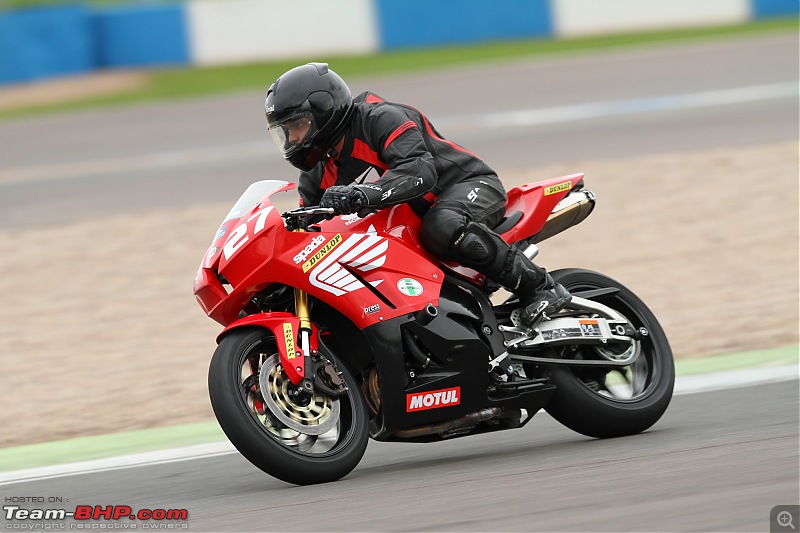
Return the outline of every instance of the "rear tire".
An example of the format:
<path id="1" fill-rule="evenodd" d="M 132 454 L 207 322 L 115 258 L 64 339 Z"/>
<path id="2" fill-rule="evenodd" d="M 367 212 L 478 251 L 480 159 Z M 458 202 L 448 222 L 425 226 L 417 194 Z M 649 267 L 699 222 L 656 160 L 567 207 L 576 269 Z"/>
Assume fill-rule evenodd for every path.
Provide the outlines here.
<path id="1" fill-rule="evenodd" d="M 358 383 L 343 364 L 336 364 L 349 391 L 337 398 L 340 408 L 337 423 L 333 429 L 322 435 L 305 434 L 289 428 L 270 413 L 269 408 L 263 400 L 257 380 L 261 365 L 270 360 L 275 361 L 275 340 L 270 331 L 260 328 L 234 329 L 220 341 L 211 362 L 209 372 L 209 392 L 214 413 L 222 429 L 240 453 L 259 469 L 281 480 L 298 485 L 322 483 L 338 480 L 354 469 L 364 454 L 368 440 L 368 423 L 365 405 L 359 393 Z M 323 397 L 321 401 L 329 403 L 334 399 Z"/>
<path id="2" fill-rule="evenodd" d="M 552 272 L 553 278 L 572 292 L 610 287 L 619 288 L 618 293 L 592 299 L 610 307 L 624 315 L 636 328 L 645 327 L 649 334 L 641 339 L 641 353 L 635 362 L 619 374 L 628 381 L 627 386 L 632 393 L 630 398 L 617 398 L 611 392 L 615 388 L 607 384 L 608 379 L 615 371 L 573 368 L 554 366 L 550 369 L 552 382 L 557 388 L 545 410 L 566 427 L 590 437 L 605 438 L 632 435 L 646 430 L 658 421 L 669 405 L 673 392 L 675 375 L 673 356 L 666 335 L 654 315 L 636 295 L 624 286 L 603 274 L 581 269 L 565 269 Z M 578 353 L 589 348 L 585 346 L 579 348 Z"/>

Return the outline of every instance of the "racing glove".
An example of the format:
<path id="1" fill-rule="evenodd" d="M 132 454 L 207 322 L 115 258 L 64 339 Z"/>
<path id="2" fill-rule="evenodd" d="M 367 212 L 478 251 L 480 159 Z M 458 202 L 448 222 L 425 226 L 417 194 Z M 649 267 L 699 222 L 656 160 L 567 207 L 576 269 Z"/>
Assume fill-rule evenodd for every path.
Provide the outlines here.
<path id="1" fill-rule="evenodd" d="M 351 186 L 331 186 L 324 192 L 319 204 L 320 207 L 334 209 L 334 215 L 345 215 L 357 212 L 368 205 L 368 199 L 366 194 L 357 187 Z"/>

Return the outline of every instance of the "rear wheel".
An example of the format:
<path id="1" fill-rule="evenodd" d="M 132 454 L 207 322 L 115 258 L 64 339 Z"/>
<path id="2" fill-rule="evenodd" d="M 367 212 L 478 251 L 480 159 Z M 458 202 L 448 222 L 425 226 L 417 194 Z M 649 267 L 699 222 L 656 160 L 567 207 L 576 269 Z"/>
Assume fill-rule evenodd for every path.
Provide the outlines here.
<path id="1" fill-rule="evenodd" d="M 302 485 L 334 481 L 348 474 L 359 462 L 365 451 L 368 439 L 367 414 L 358 384 L 348 370 L 341 365 L 337 368 L 348 390 L 336 398 L 316 392 L 310 397 L 295 397 L 293 387 L 281 365 L 274 338 L 268 330 L 260 328 L 243 328 L 231 332 L 221 340 L 212 359 L 209 372 L 209 393 L 216 418 L 231 442 L 250 462 L 268 474 L 287 482 Z"/>
<path id="2" fill-rule="evenodd" d="M 672 352 L 665 334 L 655 316 L 635 294 L 621 284 L 602 274 L 582 269 L 567 269 L 552 272 L 552 277 L 573 292 L 613 287 L 619 289 L 615 294 L 592 298 L 624 315 L 635 329 L 645 328 L 647 334 L 632 348 L 641 351 L 634 362 L 628 366 L 619 368 L 601 367 L 582 368 L 554 366 L 550 368 L 552 382 L 557 388 L 550 402 L 545 409 L 557 420 L 567 427 L 587 436 L 603 438 L 636 434 L 649 428 L 663 415 L 672 397 L 675 376 Z M 599 359 L 610 358 L 627 359 L 632 344 L 619 346 L 616 354 L 614 346 L 581 345 L 556 348 L 558 355 L 565 359 Z M 599 350 L 606 351 L 601 357 Z"/>

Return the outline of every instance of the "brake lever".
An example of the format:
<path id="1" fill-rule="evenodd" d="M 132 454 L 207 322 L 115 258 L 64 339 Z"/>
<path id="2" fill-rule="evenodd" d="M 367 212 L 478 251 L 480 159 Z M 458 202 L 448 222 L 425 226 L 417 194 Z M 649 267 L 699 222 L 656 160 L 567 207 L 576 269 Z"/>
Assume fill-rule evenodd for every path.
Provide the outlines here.
<path id="1" fill-rule="evenodd" d="M 312 207 L 302 207 L 297 209 L 280 214 L 284 218 L 294 218 L 307 217 L 315 215 L 334 215 L 334 208 Z"/>
<path id="2" fill-rule="evenodd" d="M 332 217 L 334 214 L 334 209 L 332 208 L 315 207 L 303 207 L 290 211 L 282 213 L 281 216 L 286 220 L 286 227 L 289 231 L 302 230 L 307 230 L 309 225 L 308 220 L 309 217 L 317 215 L 323 215 L 327 217 Z"/>

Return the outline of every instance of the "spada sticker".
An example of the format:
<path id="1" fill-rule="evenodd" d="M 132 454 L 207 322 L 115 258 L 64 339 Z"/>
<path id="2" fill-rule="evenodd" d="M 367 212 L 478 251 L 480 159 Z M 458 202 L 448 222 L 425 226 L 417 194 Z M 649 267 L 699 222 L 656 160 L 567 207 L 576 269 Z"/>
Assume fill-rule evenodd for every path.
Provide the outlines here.
<path id="1" fill-rule="evenodd" d="M 311 254 L 323 243 L 325 242 L 325 236 L 320 235 L 313 238 L 311 242 L 297 254 L 294 256 L 293 261 L 297 264 L 304 262 L 308 257 Z"/>
<path id="2" fill-rule="evenodd" d="M 423 288 L 421 284 L 416 280 L 411 278 L 402 278 L 397 283 L 397 287 L 399 291 L 403 294 L 407 296 L 420 296 L 423 292 Z"/>
<path id="3" fill-rule="evenodd" d="M 572 184 L 569 180 L 568 182 L 564 182 L 553 186 L 547 187 L 544 190 L 544 196 L 555 194 L 571 188 Z"/>

